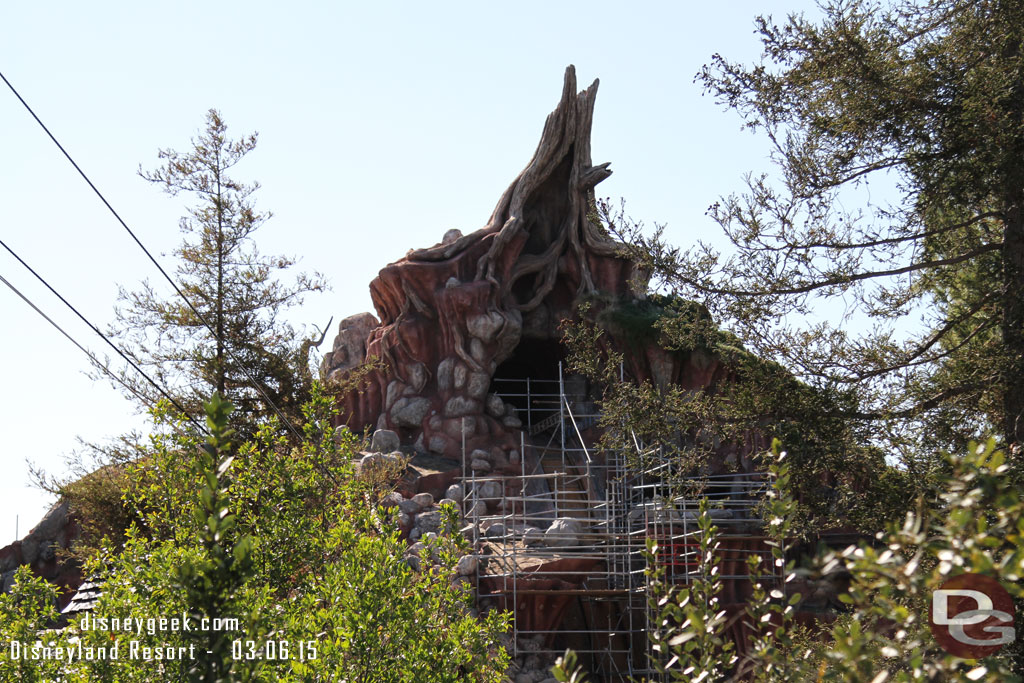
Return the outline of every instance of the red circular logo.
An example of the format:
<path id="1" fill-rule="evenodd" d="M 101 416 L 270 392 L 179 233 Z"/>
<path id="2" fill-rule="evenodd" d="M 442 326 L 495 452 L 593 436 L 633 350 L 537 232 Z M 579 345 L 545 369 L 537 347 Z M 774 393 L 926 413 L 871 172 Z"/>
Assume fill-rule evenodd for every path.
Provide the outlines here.
<path id="1" fill-rule="evenodd" d="M 932 633 L 940 646 L 952 655 L 967 659 L 979 659 L 991 655 L 1015 639 L 1014 625 L 1014 607 L 1012 598 L 996 579 L 978 574 L 966 573 L 949 579 L 933 592 L 929 613 L 929 622 Z"/>

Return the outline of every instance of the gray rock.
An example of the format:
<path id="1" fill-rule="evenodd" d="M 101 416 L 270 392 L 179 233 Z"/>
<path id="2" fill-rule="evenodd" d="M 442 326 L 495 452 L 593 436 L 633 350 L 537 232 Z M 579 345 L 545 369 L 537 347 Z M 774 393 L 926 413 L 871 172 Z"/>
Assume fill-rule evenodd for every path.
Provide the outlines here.
<path id="1" fill-rule="evenodd" d="M 523 652 L 536 652 L 541 649 L 541 643 L 535 639 L 529 638 L 519 638 L 519 650 Z M 541 666 L 541 661 L 537 660 L 537 665 Z M 535 666 L 528 669 L 536 669 L 539 667 Z"/>
<path id="2" fill-rule="evenodd" d="M 391 453 L 399 450 L 400 446 L 400 440 L 397 434 L 393 430 L 379 429 L 374 432 L 371 441 L 371 449 L 376 452 L 381 453 Z"/>
<path id="3" fill-rule="evenodd" d="M 515 429 L 521 428 L 522 424 L 521 420 L 515 416 L 508 416 L 502 419 L 502 424 L 507 427 Z"/>
<path id="4" fill-rule="evenodd" d="M 441 361 L 438 365 L 436 379 L 439 391 L 448 392 L 452 388 L 453 370 L 456 361 L 451 356 Z"/>
<path id="5" fill-rule="evenodd" d="M 415 515 L 422 510 L 421 506 L 414 500 L 410 499 L 408 500 L 402 500 L 398 505 L 401 512 L 410 515 Z"/>
<path id="6" fill-rule="evenodd" d="M 410 427 L 419 427 L 431 408 L 430 400 L 422 397 L 412 398 L 407 397 L 399 399 L 391 410 L 390 414 L 393 422 L 401 426 Z"/>
<path id="7" fill-rule="evenodd" d="M 506 536 L 506 528 L 504 523 L 500 522 L 495 522 L 488 527 L 484 535 L 489 538 L 498 538 Z"/>
<path id="8" fill-rule="evenodd" d="M 422 569 L 422 561 L 420 556 L 416 554 L 410 554 L 405 556 L 405 561 L 413 571 L 418 572 Z"/>
<path id="9" fill-rule="evenodd" d="M 577 520 L 569 518 L 560 518 L 553 521 L 551 525 L 544 534 L 544 543 L 549 547 L 570 547 L 579 545 L 580 541 L 581 526 Z"/>
<path id="10" fill-rule="evenodd" d="M 492 467 L 491 463 L 485 460 L 477 458 L 478 459 L 472 459 L 470 465 L 470 469 L 475 472 L 487 472 L 491 471 Z"/>
<path id="11" fill-rule="evenodd" d="M 436 432 L 441 431 L 443 427 L 443 418 L 435 413 L 433 413 L 429 419 L 428 424 L 432 432 Z"/>
<path id="12" fill-rule="evenodd" d="M 446 498 L 461 502 L 463 500 L 464 492 L 462 485 L 458 484 L 452 484 L 446 489 L 445 496 Z"/>
<path id="13" fill-rule="evenodd" d="M 398 516 L 398 524 L 400 528 L 405 529 L 410 527 L 412 523 L 412 519 L 411 516 L 401 511 Z"/>
<path id="14" fill-rule="evenodd" d="M 323 374 L 331 380 L 336 380 L 347 371 L 362 363 L 365 359 L 367 340 L 373 330 L 377 328 L 380 324 L 376 317 L 369 313 L 361 313 L 346 318 L 340 321 L 337 334 L 334 340 L 332 351 L 325 355 L 322 366 Z"/>
<path id="15" fill-rule="evenodd" d="M 493 500 L 501 498 L 503 493 L 503 487 L 498 481 L 485 481 L 477 484 L 476 492 L 478 498 L 485 500 Z"/>
<path id="16" fill-rule="evenodd" d="M 464 555 L 457 561 L 455 572 L 460 576 L 470 576 L 476 572 L 478 564 L 477 558 L 473 555 Z"/>
<path id="17" fill-rule="evenodd" d="M 475 399 L 483 399 L 490 385 L 490 377 L 486 373 L 476 372 L 470 373 L 468 384 L 466 391 L 469 396 Z"/>
<path id="18" fill-rule="evenodd" d="M 456 277 L 452 276 L 453 277 L 449 277 L 445 284 L 445 289 L 451 289 L 459 286 L 461 283 Z"/>
<path id="19" fill-rule="evenodd" d="M 520 454 L 518 450 L 514 449 L 509 452 L 509 459 L 510 463 L 515 464 L 520 464 Z"/>
<path id="20" fill-rule="evenodd" d="M 527 527 L 523 534 L 522 539 L 522 544 L 528 547 L 533 547 L 541 545 L 544 541 L 544 532 L 537 528 L 533 527 Z"/>
<path id="21" fill-rule="evenodd" d="M 11 570 L 3 573 L 0 577 L 0 590 L 3 593 L 10 593 L 13 587 L 16 570 Z"/>
<path id="22" fill-rule="evenodd" d="M 483 342 L 479 339 L 473 337 L 470 341 L 470 354 L 475 361 L 482 364 L 485 360 L 485 348 Z"/>
<path id="23" fill-rule="evenodd" d="M 463 432 L 467 440 L 476 434 L 476 420 L 471 418 L 453 418 L 444 421 L 444 432 L 458 443 L 461 443 Z"/>
<path id="24" fill-rule="evenodd" d="M 486 411 L 492 416 L 501 419 L 504 415 L 505 405 L 501 398 L 495 394 L 489 394 L 486 398 Z"/>
<path id="25" fill-rule="evenodd" d="M 402 453 L 389 454 L 379 453 L 370 453 L 363 456 L 359 463 L 359 473 L 364 476 L 371 476 L 375 474 L 396 474 L 400 471 L 402 464 Z"/>
<path id="26" fill-rule="evenodd" d="M 423 363 L 416 362 L 404 365 L 406 377 L 411 389 L 412 393 L 419 393 L 425 387 L 427 380 L 427 370 Z"/>
<path id="27" fill-rule="evenodd" d="M 441 529 L 441 524 L 442 520 L 440 511 L 434 510 L 421 513 L 416 517 L 415 524 L 418 529 L 423 533 L 432 532 L 439 532 Z"/>
<path id="28" fill-rule="evenodd" d="M 431 506 L 434 502 L 433 496 L 428 492 L 421 492 L 412 496 L 411 500 L 417 503 L 423 509 Z"/>
<path id="29" fill-rule="evenodd" d="M 450 505 L 456 508 L 456 511 L 459 507 L 459 502 L 453 499 L 449 498 L 442 498 L 438 503 L 439 507 L 447 505 Z"/>
<path id="30" fill-rule="evenodd" d="M 461 363 L 457 363 L 454 367 L 453 374 L 453 386 L 457 389 L 461 389 L 465 386 L 468 371 L 465 365 Z"/>
<path id="31" fill-rule="evenodd" d="M 444 413 L 446 417 L 451 418 L 466 416 L 479 412 L 480 408 L 479 402 L 474 400 L 465 398 L 461 396 L 455 396 L 448 400 L 445 406 Z M 394 413 L 391 418 L 394 419 Z"/>
<path id="32" fill-rule="evenodd" d="M 420 538 L 422 533 L 420 529 L 414 526 L 411 530 L 409 534 L 409 540 L 415 541 Z"/>
<path id="33" fill-rule="evenodd" d="M 392 492 L 380 500 L 379 505 L 386 508 L 400 505 L 400 504 L 404 499 L 400 493 Z"/>
<path id="34" fill-rule="evenodd" d="M 448 440 L 444 435 L 438 434 L 433 434 L 429 439 L 427 448 L 431 452 L 439 454 L 445 453 L 448 445 Z"/>
<path id="35" fill-rule="evenodd" d="M 481 339 L 484 342 L 491 342 L 495 337 L 497 333 L 504 323 L 504 317 L 496 311 L 471 317 L 467 321 L 467 328 L 471 336 Z"/>
<path id="36" fill-rule="evenodd" d="M 396 378 L 387 385 L 385 396 L 385 406 L 387 410 L 390 410 L 395 403 L 404 393 L 407 388 L 406 384 Z"/>
<path id="37" fill-rule="evenodd" d="M 441 242 L 444 246 L 455 242 L 463 236 L 463 233 L 458 229 L 451 229 L 445 232 Z"/>

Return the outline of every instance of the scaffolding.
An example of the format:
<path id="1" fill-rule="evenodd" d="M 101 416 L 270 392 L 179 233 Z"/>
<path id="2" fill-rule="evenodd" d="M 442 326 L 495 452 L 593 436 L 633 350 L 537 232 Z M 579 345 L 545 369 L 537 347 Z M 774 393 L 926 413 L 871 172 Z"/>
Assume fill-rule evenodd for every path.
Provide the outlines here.
<path id="1" fill-rule="evenodd" d="M 656 539 L 659 549 L 653 560 L 663 568 L 666 581 L 685 584 L 697 577 L 699 530 L 696 520 L 700 497 L 713 499 L 712 517 L 720 532 L 719 572 L 727 588 L 724 602 L 741 599 L 750 580 L 745 564 L 750 554 L 763 554 L 766 576 L 757 577 L 762 583 L 781 584 L 769 547 L 763 541 L 757 507 L 769 482 L 765 473 L 749 472 L 703 477 L 688 490 L 668 489 L 665 482 L 679 480 L 671 460 L 640 469 L 626 451 L 594 449 L 599 413 L 578 382 L 565 376 L 559 363 L 557 379 L 493 379 L 492 390 L 505 401 L 517 406 L 523 424 L 518 475 L 478 476 L 476 472 L 464 472 L 465 499 L 477 557 L 478 604 L 509 610 L 512 616 L 511 655 L 549 664 L 571 646 L 595 680 L 622 681 L 640 677 L 659 680 L 652 668 L 649 633 L 656 623 L 649 607 L 647 540 Z M 638 454 L 645 446 L 633 437 L 633 446 Z"/>

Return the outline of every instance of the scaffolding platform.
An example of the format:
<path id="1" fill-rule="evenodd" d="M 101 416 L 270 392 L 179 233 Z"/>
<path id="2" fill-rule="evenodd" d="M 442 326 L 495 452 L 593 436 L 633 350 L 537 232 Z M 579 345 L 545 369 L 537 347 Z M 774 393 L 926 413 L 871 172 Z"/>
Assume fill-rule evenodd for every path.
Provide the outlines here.
<path id="1" fill-rule="evenodd" d="M 740 472 L 694 478 L 685 495 L 666 495 L 666 482 L 679 474 L 668 461 L 638 471 L 626 452 L 596 449 L 601 417 L 577 381 L 566 381 L 559 363 L 558 379 L 494 379 L 492 389 L 505 401 L 516 406 L 523 425 L 519 475 L 481 477 L 466 471 L 463 481 L 477 558 L 478 605 L 509 610 L 512 616 L 511 654 L 553 660 L 571 646 L 594 681 L 625 681 L 642 677 L 659 680 L 652 667 L 649 632 L 657 625 L 649 606 L 651 562 L 659 564 L 667 581 L 683 585 L 697 578 L 699 541 L 698 510 L 701 496 L 714 500 L 710 514 L 719 533 L 716 560 L 723 585 L 722 605 L 742 603 L 752 589 L 746 559 L 758 554 L 768 574 L 755 579 L 777 587 L 783 583 L 761 531 L 763 522 L 757 511 L 770 482 L 763 472 Z M 651 539 L 659 546 L 652 558 L 646 550 Z M 643 445 L 633 439 L 638 452 Z"/>

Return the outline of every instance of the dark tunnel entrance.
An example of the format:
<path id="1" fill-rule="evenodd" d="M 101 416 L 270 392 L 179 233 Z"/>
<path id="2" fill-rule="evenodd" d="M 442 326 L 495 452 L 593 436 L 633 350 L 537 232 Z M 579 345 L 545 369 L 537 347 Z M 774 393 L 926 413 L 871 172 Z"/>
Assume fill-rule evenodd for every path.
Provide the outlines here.
<path id="1" fill-rule="evenodd" d="M 497 368 L 493 376 L 492 391 L 498 394 L 505 402 L 514 406 L 524 425 L 533 426 L 559 411 L 559 362 L 564 360 L 565 353 L 560 343 L 554 340 L 532 339 L 523 339 L 510 357 Z"/>

